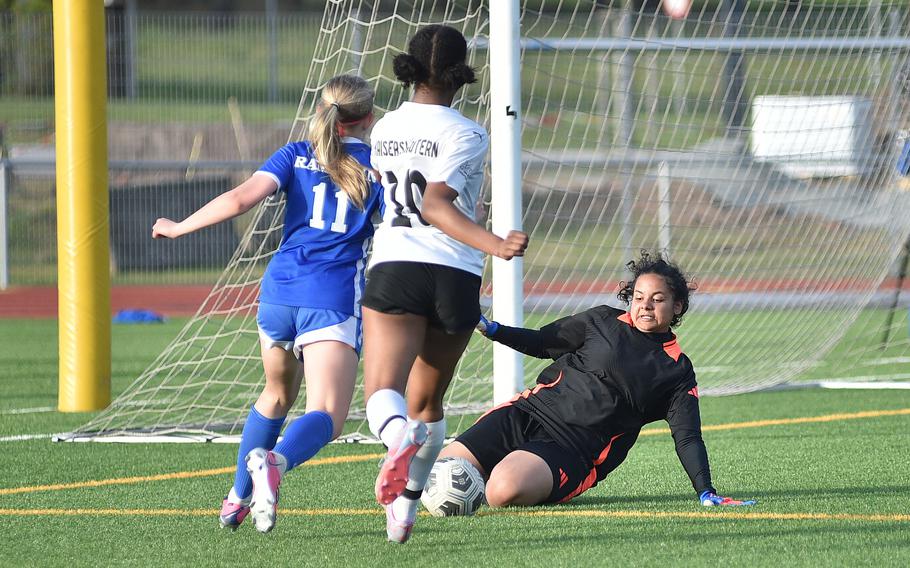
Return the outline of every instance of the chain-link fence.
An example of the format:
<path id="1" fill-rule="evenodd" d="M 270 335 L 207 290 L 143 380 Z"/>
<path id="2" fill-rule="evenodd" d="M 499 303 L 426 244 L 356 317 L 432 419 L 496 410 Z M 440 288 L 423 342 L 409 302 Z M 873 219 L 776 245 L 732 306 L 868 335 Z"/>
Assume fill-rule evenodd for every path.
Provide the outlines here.
<path id="1" fill-rule="evenodd" d="M 110 178 L 112 276 L 114 283 L 212 283 L 224 267 L 244 228 L 244 220 L 205 230 L 174 243 L 152 242 L 149 230 L 158 215 L 179 218 L 243 179 L 287 139 L 301 97 L 302 85 L 312 60 L 312 45 L 320 32 L 321 14 L 267 14 L 137 13 L 107 11 L 108 119 Z M 0 189 L 6 208 L 2 226 L 7 238 L 0 259 L 0 285 L 42 285 L 56 282 L 53 34 L 51 13 L 16 14 L 0 12 Z"/>
<path id="2" fill-rule="evenodd" d="M 897 70 L 907 65 L 907 48 L 883 45 L 880 57 L 857 57 L 848 38 L 905 39 L 908 26 L 906 6 L 889 2 L 788 12 L 757 10 L 667 24 L 666 18 L 637 14 L 631 27 L 613 12 L 601 11 L 611 22 L 583 27 L 570 16 L 527 18 L 521 24 L 528 43 L 523 50 L 523 87 L 527 100 L 523 142 L 526 158 L 546 159 L 554 151 L 577 150 L 603 156 L 613 146 L 690 149 L 744 126 L 757 96 L 765 93 L 820 96 L 844 93 L 844 80 L 850 80 L 849 92 L 870 104 L 870 140 L 880 147 L 873 153 L 890 159 L 898 136 L 906 135 L 907 108 L 895 108 L 892 90 L 901 87 Z M 148 236 L 156 216 L 182 216 L 239 181 L 287 139 L 301 102 L 302 84 L 313 66 L 317 38 L 334 32 L 321 27 L 322 14 L 155 13 L 120 9 L 107 16 L 109 144 L 113 283 L 212 283 L 244 226 L 244 220 L 189 236 L 182 244 L 154 242 Z M 0 14 L 0 210 L 0 285 L 54 284 L 56 271 L 54 158 L 53 39 L 51 14 Z M 388 50 L 364 51 L 356 33 L 338 44 L 351 68 L 372 77 L 389 64 Z M 352 26 L 356 31 L 380 37 L 389 32 L 391 18 L 376 18 L 373 27 Z M 650 127 L 654 111 L 678 117 L 674 132 Z M 607 125 L 578 127 L 571 116 L 586 108 Z M 377 81 L 379 107 L 389 101 L 390 84 Z M 687 49 L 666 49 L 669 38 L 694 40 Z M 479 95 L 467 103 L 468 110 L 484 105 L 489 95 L 479 87 Z M 734 42 L 761 37 L 766 43 L 748 48 Z M 604 48 L 582 49 L 576 45 L 604 40 Z M 574 80 L 552 82 L 566 68 Z M 679 80 L 662 77 L 677 69 Z M 776 43 L 788 41 L 795 47 L 783 49 Z M 732 0 L 731 9 L 744 3 Z M 603 135 L 589 136 L 597 128 Z"/>

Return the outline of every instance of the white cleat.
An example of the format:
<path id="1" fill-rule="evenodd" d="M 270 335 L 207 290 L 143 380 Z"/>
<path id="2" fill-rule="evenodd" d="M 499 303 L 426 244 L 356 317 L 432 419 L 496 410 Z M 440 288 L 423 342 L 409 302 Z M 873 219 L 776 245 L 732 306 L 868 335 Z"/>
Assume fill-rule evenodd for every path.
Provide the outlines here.
<path id="1" fill-rule="evenodd" d="M 281 481 L 281 456 L 262 448 L 255 448 L 246 456 L 247 469 L 252 479 L 253 487 L 250 505 L 250 513 L 254 526 L 259 532 L 267 533 L 274 527 L 277 515 L 278 491 Z"/>

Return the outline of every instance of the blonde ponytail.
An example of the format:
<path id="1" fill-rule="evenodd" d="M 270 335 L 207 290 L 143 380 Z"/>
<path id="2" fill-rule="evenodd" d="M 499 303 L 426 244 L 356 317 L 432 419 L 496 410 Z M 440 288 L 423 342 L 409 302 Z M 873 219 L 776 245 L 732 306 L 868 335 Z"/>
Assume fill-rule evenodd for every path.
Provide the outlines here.
<path id="1" fill-rule="evenodd" d="M 339 75 L 329 80 L 322 91 L 321 100 L 317 103 L 316 112 L 309 125 L 308 139 L 312 145 L 316 160 L 329 176 L 335 185 L 345 192 L 351 202 L 362 211 L 369 192 L 366 171 L 366 167 L 345 151 L 343 142 L 339 133 L 339 124 L 354 122 L 365 118 L 372 112 L 374 95 L 372 90 L 364 79 L 353 75 Z"/>

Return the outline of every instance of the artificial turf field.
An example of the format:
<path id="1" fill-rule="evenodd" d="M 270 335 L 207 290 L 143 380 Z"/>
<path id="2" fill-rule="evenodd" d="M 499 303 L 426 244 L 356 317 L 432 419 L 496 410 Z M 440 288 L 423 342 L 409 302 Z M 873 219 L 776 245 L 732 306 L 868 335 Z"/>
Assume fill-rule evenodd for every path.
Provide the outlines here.
<path id="1" fill-rule="evenodd" d="M 247 524 L 235 533 L 218 529 L 217 510 L 230 485 L 237 446 L 226 444 L 148 444 L 52 443 L 49 435 L 79 427 L 90 415 L 55 413 L 57 377 L 55 320 L 0 320 L 0 514 L 3 565 L 50 566 L 128 565 L 399 566 L 543 565 L 548 566 L 695 566 L 718 565 L 767 566 L 910 566 L 910 391 L 794 390 L 702 399 L 702 414 L 715 484 L 724 495 L 758 499 L 755 508 L 718 510 L 700 507 L 661 424 L 645 432 L 624 464 L 601 484 L 565 506 L 483 511 L 473 518 L 420 518 L 411 541 L 403 546 L 384 542 L 384 517 L 371 496 L 380 448 L 372 445 L 332 445 L 285 478 L 276 530 L 264 536 Z M 113 391 L 124 388 L 174 336 L 182 321 L 158 326 L 113 326 Z"/>

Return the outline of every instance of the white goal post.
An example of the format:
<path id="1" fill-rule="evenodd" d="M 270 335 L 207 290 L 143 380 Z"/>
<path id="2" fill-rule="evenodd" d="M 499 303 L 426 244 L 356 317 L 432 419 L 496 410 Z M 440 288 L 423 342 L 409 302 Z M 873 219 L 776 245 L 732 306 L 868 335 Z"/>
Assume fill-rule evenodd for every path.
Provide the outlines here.
<path id="1" fill-rule="evenodd" d="M 785 0 L 696 2 L 685 20 L 670 20 L 649 2 L 580 0 L 335 0 L 326 3 L 320 34 L 307 43 L 313 54 L 290 139 L 300 139 L 319 88 L 333 75 L 354 70 L 366 77 L 377 93 L 377 115 L 396 107 L 410 95 L 391 76 L 391 59 L 422 24 L 445 22 L 471 38 L 470 64 L 477 69 L 478 83 L 461 90 L 453 106 L 491 131 L 490 174 L 484 196 L 485 221 L 498 235 L 519 227 L 531 236 L 524 261 L 487 262 L 481 301 L 486 313 L 502 322 L 534 327 L 603 302 L 619 306 L 615 294 L 628 262 L 643 248 L 667 252 L 698 284 L 690 311 L 677 331 L 682 348 L 693 359 L 702 393 L 729 394 L 796 384 L 907 384 L 910 356 L 906 259 L 910 234 L 910 190 L 895 166 L 910 125 L 908 72 L 910 15 L 905 1 L 804 0 L 796 6 Z M 214 440 L 237 435 L 262 382 L 255 319 L 258 280 L 281 235 L 284 201 L 263 203 L 208 299 L 169 346 L 114 402 L 69 439 L 154 436 Z M 462 359 L 445 401 L 452 428 L 463 431 L 478 413 L 533 382 L 545 361 L 521 357 L 475 336 Z M 364 435 L 362 384 L 357 386 L 348 429 L 353 440 Z"/>
<path id="2" fill-rule="evenodd" d="M 519 0 L 501 0 L 490 3 L 490 42 L 489 46 L 490 74 L 498 79 L 490 82 L 490 124 L 491 146 L 490 157 L 492 194 L 491 205 L 492 231 L 503 237 L 511 230 L 521 230 L 521 123 L 522 119 L 519 44 Z M 508 261 L 492 258 L 493 319 L 504 324 L 519 327 L 523 324 L 522 273 L 523 262 L 519 256 Z M 493 344 L 493 403 L 498 404 L 507 401 L 524 387 L 523 356 L 503 345 Z"/>

